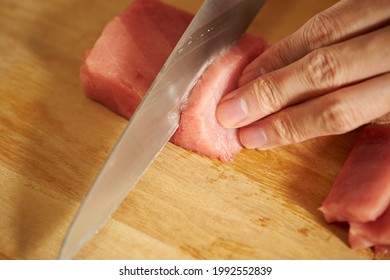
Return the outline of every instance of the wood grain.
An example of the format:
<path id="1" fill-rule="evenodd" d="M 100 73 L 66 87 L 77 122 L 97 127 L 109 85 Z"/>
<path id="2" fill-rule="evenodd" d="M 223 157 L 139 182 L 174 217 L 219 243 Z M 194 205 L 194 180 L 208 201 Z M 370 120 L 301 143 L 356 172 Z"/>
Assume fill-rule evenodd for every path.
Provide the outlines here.
<path id="1" fill-rule="evenodd" d="M 346 245 L 347 231 L 343 225 L 327 225 L 318 209 L 355 140 L 356 131 L 342 136 L 320 138 L 300 144 L 265 152 L 244 151 L 230 164 L 225 164 L 191 153 L 169 143 L 138 184 L 104 227 L 77 255 L 77 259 L 365 259 L 374 257 L 370 251 L 353 251 Z M 92 46 L 104 25 L 130 2 L 125 0 L 107 1 L 45 0 L 25 1 L 2 0 L 0 4 L 0 203 L 0 259 L 56 259 L 66 231 L 82 199 L 127 122 L 84 96 L 79 81 L 79 69 L 84 51 Z M 336 1 L 293 1 L 269 0 L 248 31 L 263 36 L 272 43 L 291 33 L 313 15 Z M 165 1 L 194 13 L 202 1 L 172 1 Z"/>

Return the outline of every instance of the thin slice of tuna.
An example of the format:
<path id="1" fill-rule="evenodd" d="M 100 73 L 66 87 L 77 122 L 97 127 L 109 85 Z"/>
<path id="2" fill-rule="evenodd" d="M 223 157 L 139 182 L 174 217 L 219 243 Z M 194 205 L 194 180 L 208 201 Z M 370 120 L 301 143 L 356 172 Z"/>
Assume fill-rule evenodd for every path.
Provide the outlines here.
<path id="1" fill-rule="evenodd" d="M 353 249 L 363 249 L 371 247 L 374 247 L 377 254 L 381 254 L 390 253 L 390 207 L 376 220 L 371 222 L 363 223 L 350 223 L 349 236 L 349 243 Z"/>
<path id="2" fill-rule="evenodd" d="M 81 69 L 81 81 L 87 96 L 99 102 L 117 114 L 129 119 L 152 83 L 160 69 L 191 20 L 192 15 L 155 0 L 136 0 L 125 10 L 107 25 L 91 50 L 87 51 Z M 224 161 L 230 161 L 241 148 L 235 129 L 226 129 L 221 127 L 215 117 L 216 105 L 222 96 L 237 87 L 240 73 L 247 64 L 264 50 L 265 43 L 262 39 L 250 36 L 244 36 L 233 48 L 220 56 L 205 72 L 190 96 L 187 107 L 183 112 L 179 129 L 172 139 L 175 144 L 204 155 Z"/>
<path id="3" fill-rule="evenodd" d="M 172 142 L 189 150 L 215 158 L 225 162 L 231 161 L 234 157 L 242 148 L 238 138 L 236 129 L 227 129 L 221 126 L 217 120 L 215 114 L 217 106 L 222 96 L 232 91 L 238 87 L 238 81 L 242 71 L 246 65 L 258 55 L 264 48 L 263 41 L 253 36 L 245 35 L 233 48 L 221 54 L 206 70 L 200 80 L 192 91 L 187 105 L 183 111 L 179 128 L 172 138 Z"/>
<path id="4" fill-rule="evenodd" d="M 390 203 L 390 125 L 382 124 L 384 125 L 368 125 L 365 127 L 337 177 L 331 190 L 320 209 L 323 213 L 327 222 L 342 221 L 364 223 L 374 221 L 385 212 Z"/>

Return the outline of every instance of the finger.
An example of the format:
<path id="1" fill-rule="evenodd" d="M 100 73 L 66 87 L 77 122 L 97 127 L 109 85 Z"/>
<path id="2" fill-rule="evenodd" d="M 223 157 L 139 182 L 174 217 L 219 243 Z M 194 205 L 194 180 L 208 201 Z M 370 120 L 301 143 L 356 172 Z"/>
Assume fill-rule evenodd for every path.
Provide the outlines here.
<path id="1" fill-rule="evenodd" d="M 340 87 L 366 79 L 390 71 L 390 29 L 390 25 L 370 33 L 327 47 L 316 50 L 296 62 L 258 78 L 224 97 L 217 108 L 217 118 L 224 127 L 242 127 L 277 111 L 287 106 L 293 105 L 334 90 Z"/>
<path id="2" fill-rule="evenodd" d="M 295 106 L 289 107 L 281 111 L 259 121 L 252 125 L 239 129 L 239 136 L 242 143 L 246 148 L 268 149 L 279 146 L 301 142 L 308 139 L 320 136 L 340 134 L 350 131 L 390 112 L 390 72 L 377 77 L 352 86 L 346 87 L 334 92 Z"/>
<path id="3" fill-rule="evenodd" d="M 316 15 L 293 34 L 277 43 L 269 48 L 244 69 L 239 85 L 243 85 L 257 77 L 271 71 L 278 69 L 295 61 L 314 50 L 332 44 L 343 41 L 377 28 L 384 25 L 390 21 L 390 1 L 386 0 L 358 1 L 351 0 L 347 1 L 341 1 L 328 9 Z"/>

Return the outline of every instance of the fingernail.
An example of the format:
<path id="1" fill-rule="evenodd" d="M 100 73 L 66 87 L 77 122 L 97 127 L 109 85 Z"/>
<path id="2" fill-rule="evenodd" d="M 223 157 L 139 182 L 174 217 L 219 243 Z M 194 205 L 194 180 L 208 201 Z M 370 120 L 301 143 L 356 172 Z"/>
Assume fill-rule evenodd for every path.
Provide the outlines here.
<path id="1" fill-rule="evenodd" d="M 242 121 L 246 118 L 248 114 L 248 110 L 245 101 L 241 98 L 235 98 L 226 96 L 217 108 L 217 113 L 216 111 L 217 118 L 221 125 L 225 127 L 235 127 Z"/>
<path id="2" fill-rule="evenodd" d="M 241 128 L 239 134 L 240 140 L 243 146 L 248 149 L 261 149 L 265 147 L 266 145 L 266 136 L 264 130 L 256 126 Z"/>

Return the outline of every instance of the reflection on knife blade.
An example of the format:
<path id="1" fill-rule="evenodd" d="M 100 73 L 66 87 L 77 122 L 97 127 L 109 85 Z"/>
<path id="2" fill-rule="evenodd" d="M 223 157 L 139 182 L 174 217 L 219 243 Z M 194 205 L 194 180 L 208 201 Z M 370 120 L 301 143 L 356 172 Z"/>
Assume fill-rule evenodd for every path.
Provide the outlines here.
<path id="1" fill-rule="evenodd" d="M 239 38 L 246 29 L 262 5 L 264 1 L 252 0 L 219 0 L 205 2 L 185 32 L 152 85 L 148 93 L 133 116 L 124 132 L 117 143 L 81 206 L 69 230 L 60 253 L 60 258 L 65 259 L 72 258 L 106 221 L 138 181 L 142 175 L 152 162 L 178 127 L 182 105 L 193 86 L 212 59 L 223 49 L 229 46 Z"/>

